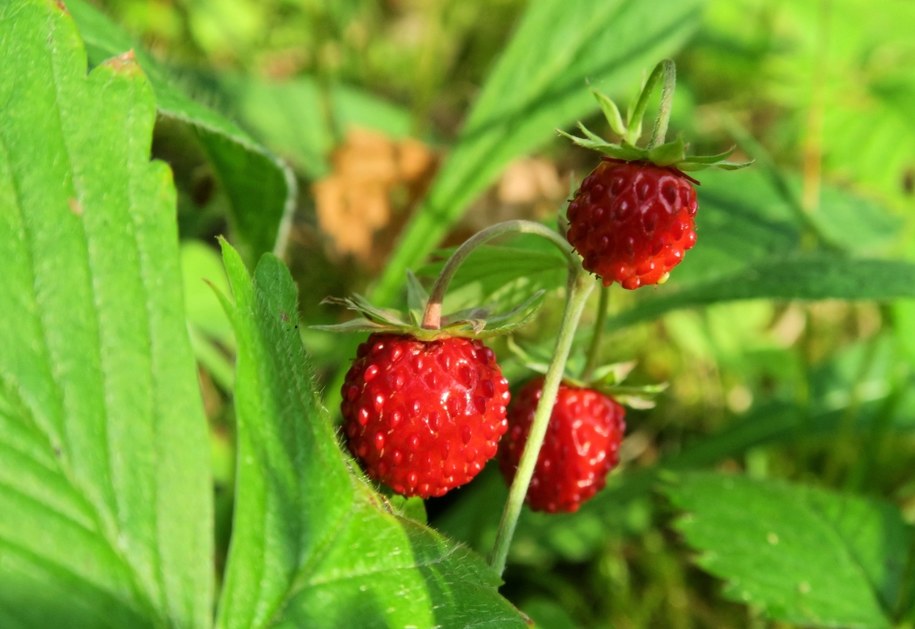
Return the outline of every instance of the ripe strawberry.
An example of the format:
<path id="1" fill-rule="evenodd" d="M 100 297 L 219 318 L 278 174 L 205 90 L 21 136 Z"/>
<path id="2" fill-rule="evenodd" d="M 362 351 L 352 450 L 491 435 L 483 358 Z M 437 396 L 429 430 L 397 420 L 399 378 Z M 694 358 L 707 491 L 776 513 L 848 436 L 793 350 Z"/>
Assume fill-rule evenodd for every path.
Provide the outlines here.
<path id="1" fill-rule="evenodd" d="M 527 494 L 526 501 L 533 510 L 551 512 L 573 512 L 605 486 L 607 473 L 618 463 L 618 449 L 625 430 L 625 409 L 611 398 L 596 391 L 563 383 L 560 387 L 544 441 Z M 542 391 L 543 377 L 532 380 L 523 387 L 513 401 L 508 414 L 509 429 L 500 446 L 499 459 L 501 472 L 509 485 L 514 478 Z"/>
<path id="2" fill-rule="evenodd" d="M 507 381 L 502 375 L 492 351 L 478 340 L 448 336 L 424 342 L 406 334 L 374 333 L 360 347 L 342 386 L 344 429 L 349 450 L 359 459 L 367 474 L 400 494 L 425 498 L 441 495 L 472 480 L 496 453 L 499 440 L 507 429 L 506 408 L 510 398 Z"/>
<path id="3" fill-rule="evenodd" d="M 697 210 L 696 192 L 692 184 L 694 180 L 675 168 L 657 166 L 649 162 L 629 162 L 605 157 L 591 174 L 585 178 L 569 205 L 567 215 L 569 223 L 567 238 L 582 256 L 584 268 L 598 275 L 606 286 L 618 281 L 625 289 L 635 289 L 644 285 L 664 283 L 671 269 L 682 261 L 685 252 L 695 244 L 694 217 Z"/>
<path id="4" fill-rule="evenodd" d="M 569 225 L 567 238 L 582 256 L 584 268 L 598 275 L 606 286 L 618 281 L 626 290 L 665 282 L 671 269 L 681 262 L 685 252 L 695 244 L 694 218 L 698 207 L 694 185 L 699 182 L 683 172 L 714 168 L 731 170 L 745 167 L 750 163 L 726 161 L 733 149 L 714 155 L 686 155 L 687 146 L 681 138 L 665 143 L 676 79 L 675 65 L 669 60 L 663 60 L 654 69 L 624 121 L 617 106 L 607 96 L 595 91 L 595 96 L 613 133 L 619 137 L 618 143 L 608 142 L 579 123 L 582 138 L 561 131 L 577 145 L 600 152 L 603 160 L 584 180 L 570 203 L 567 214 Z M 642 147 L 638 144 L 642 130 L 642 121 L 651 93 L 660 82 L 662 86 L 659 110 L 648 143 Z"/>

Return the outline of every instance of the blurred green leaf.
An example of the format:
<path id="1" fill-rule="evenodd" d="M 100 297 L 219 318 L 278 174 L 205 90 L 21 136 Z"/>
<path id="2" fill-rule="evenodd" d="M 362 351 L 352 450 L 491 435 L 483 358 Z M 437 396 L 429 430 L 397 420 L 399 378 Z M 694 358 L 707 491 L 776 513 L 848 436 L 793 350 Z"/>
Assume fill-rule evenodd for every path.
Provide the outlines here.
<path id="1" fill-rule="evenodd" d="M 132 50 L 139 64 L 148 76 L 155 93 L 158 114 L 193 127 L 201 148 L 211 163 L 219 183 L 228 196 L 233 228 L 247 259 L 254 260 L 263 252 L 274 250 L 285 243 L 287 224 L 296 198 L 296 183 L 291 171 L 279 160 L 230 120 L 190 97 L 166 68 L 141 48 L 116 25 L 83 0 L 68 0 L 67 5 L 78 25 L 86 46 L 91 65 L 96 65 L 113 56 Z"/>
<path id="2" fill-rule="evenodd" d="M 676 51 L 697 27 L 702 0 L 643 3 L 618 0 L 595 3 L 588 0 L 556 0 L 531 3 L 513 37 L 485 83 L 450 156 L 437 177 L 423 205 L 405 229 L 401 241 L 372 295 L 372 300 L 383 303 L 392 301 L 407 269 L 416 267 L 436 246 L 465 209 L 499 173 L 509 161 L 549 142 L 556 127 L 563 127 L 599 109 L 586 87 L 589 81 L 605 92 L 633 87 L 641 71 L 648 71 L 659 59 Z"/>
<path id="3" fill-rule="evenodd" d="M 791 486 L 783 483 L 707 473 L 691 473 L 678 476 L 665 490 L 675 506 L 686 513 L 676 524 L 688 543 L 701 553 L 696 561 L 705 569 L 726 581 L 725 596 L 761 608 L 772 619 L 796 623 L 850 627 L 890 627 L 895 616 L 895 607 L 903 587 L 906 564 L 915 536 L 893 505 L 809 487 Z"/>
<path id="4" fill-rule="evenodd" d="M 210 627 L 213 593 L 212 491 L 206 426 L 183 315 L 175 217 L 175 193 L 168 168 L 149 159 L 155 112 L 153 92 L 138 66 L 125 56 L 98 66 L 86 77 L 86 58 L 75 24 L 59 3 L 48 0 L 16 0 L 0 4 L 0 57 L 15 61 L 0 65 L 0 227 L 0 253 L 5 265 L 0 300 L 5 322 L 0 327 L 0 541 L 0 624 L 6 627 Z"/>
<path id="5" fill-rule="evenodd" d="M 238 254 L 224 243 L 224 258 L 235 304 L 220 296 L 237 334 L 236 408 L 238 423 L 238 469 L 236 511 L 224 590 L 218 613 L 219 627 L 284 626 L 322 627 L 429 626 L 526 626 L 519 613 L 497 593 L 498 578 L 479 557 L 413 520 L 394 513 L 387 503 L 351 472 L 353 463 L 342 455 L 336 433 L 318 398 L 298 331 L 296 289 L 286 268 L 274 256 L 264 256 L 250 279 Z"/>
<path id="6" fill-rule="evenodd" d="M 889 212 L 885 206 L 849 190 L 827 185 L 822 188 L 820 205 L 816 211 L 812 213 L 811 218 L 830 242 L 841 246 L 844 250 L 861 255 L 875 255 L 884 254 L 891 245 L 897 244 L 903 222 L 900 217 Z"/>
<path id="7" fill-rule="evenodd" d="M 608 326 L 612 328 L 652 319 L 679 308 L 707 305 L 720 302 L 751 299 L 812 300 L 834 299 L 887 301 L 902 298 L 915 298 L 915 264 L 899 261 L 858 259 L 820 253 L 778 257 L 735 272 L 722 274 L 716 278 L 681 287 L 666 287 L 647 296 L 628 309 L 609 318 Z"/>

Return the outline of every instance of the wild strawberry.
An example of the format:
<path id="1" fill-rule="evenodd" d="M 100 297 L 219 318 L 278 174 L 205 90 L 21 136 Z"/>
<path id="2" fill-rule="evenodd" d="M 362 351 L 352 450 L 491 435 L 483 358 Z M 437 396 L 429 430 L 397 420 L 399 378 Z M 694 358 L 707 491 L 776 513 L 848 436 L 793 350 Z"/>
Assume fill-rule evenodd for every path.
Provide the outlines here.
<path id="1" fill-rule="evenodd" d="M 568 240 L 582 256 L 584 268 L 598 275 L 606 287 L 616 281 L 628 289 L 662 283 L 696 241 L 694 221 L 698 205 L 694 186 L 699 182 L 684 173 L 707 168 L 738 169 L 750 164 L 726 161 L 733 149 L 715 155 L 699 156 L 686 154 L 686 145 L 680 137 L 670 143 L 665 140 L 675 83 L 675 68 L 672 61 L 664 60 L 658 64 L 650 76 L 625 122 L 613 101 L 599 92 L 594 93 L 611 129 L 620 139 L 618 143 L 607 142 L 580 124 L 583 138 L 563 133 L 577 145 L 598 151 L 603 157 L 601 163 L 585 178 L 568 207 Z M 650 139 L 646 146 L 638 146 L 644 113 L 652 91 L 659 81 L 663 81 L 660 107 Z"/>
<path id="2" fill-rule="evenodd" d="M 672 268 L 681 262 L 685 252 L 695 244 L 694 216 L 697 210 L 697 198 L 692 179 L 673 167 L 662 167 L 646 162 L 634 162 L 605 158 L 582 183 L 569 205 L 567 215 L 569 223 L 567 238 L 583 258 L 584 268 L 598 275 L 606 286 L 618 281 L 626 290 L 664 282 Z"/>
<path id="3" fill-rule="evenodd" d="M 527 494 L 526 501 L 533 510 L 551 512 L 573 512 L 605 486 L 607 473 L 618 463 L 618 448 L 622 440 L 625 428 L 625 409 L 609 397 L 595 390 L 562 383 L 560 386 L 543 444 Z M 521 389 L 511 404 L 508 415 L 509 429 L 500 446 L 499 461 L 501 471 L 509 485 L 514 478 L 542 391 L 543 377 L 530 381 Z"/>
<path id="4" fill-rule="evenodd" d="M 424 342 L 408 334 L 375 333 L 360 346 L 342 387 L 344 430 L 349 449 L 358 458 L 368 475 L 401 494 L 425 498 L 441 495 L 470 481 L 497 452 L 498 443 L 507 428 L 506 407 L 510 398 L 507 381 L 502 375 L 492 351 L 479 340 L 447 336 Z"/>

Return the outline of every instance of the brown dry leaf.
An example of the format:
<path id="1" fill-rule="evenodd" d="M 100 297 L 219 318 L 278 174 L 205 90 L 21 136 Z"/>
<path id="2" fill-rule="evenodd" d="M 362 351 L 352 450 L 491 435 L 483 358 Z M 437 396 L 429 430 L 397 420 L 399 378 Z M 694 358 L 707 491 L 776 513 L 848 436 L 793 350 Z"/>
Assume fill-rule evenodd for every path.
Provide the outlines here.
<path id="1" fill-rule="evenodd" d="M 393 245 L 394 238 L 406 219 L 409 210 L 423 195 L 436 168 L 436 156 L 423 144 L 413 139 L 393 140 L 377 132 L 361 129 L 352 129 L 341 146 L 332 155 L 332 174 L 314 185 L 318 222 L 323 232 L 330 237 L 333 253 L 339 256 L 350 256 L 362 265 L 373 271 L 380 267 Z"/>

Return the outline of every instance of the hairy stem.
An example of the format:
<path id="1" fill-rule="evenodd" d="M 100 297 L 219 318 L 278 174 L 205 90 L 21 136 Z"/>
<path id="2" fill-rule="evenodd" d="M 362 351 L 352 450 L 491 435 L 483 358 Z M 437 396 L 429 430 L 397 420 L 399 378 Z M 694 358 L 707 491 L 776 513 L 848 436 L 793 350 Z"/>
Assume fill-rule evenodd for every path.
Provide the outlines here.
<path id="1" fill-rule="evenodd" d="M 648 78 L 633 109 L 627 117 L 627 134 L 626 141 L 630 144 L 635 145 L 641 132 L 641 123 L 651 95 L 657 82 L 663 78 L 665 83 L 662 92 L 662 106 L 664 101 L 664 92 L 669 91 L 667 113 L 663 125 L 665 135 L 670 112 L 670 103 L 672 99 L 673 88 L 675 81 L 675 66 L 672 60 L 666 59 L 657 64 Z"/>
<path id="2" fill-rule="evenodd" d="M 569 291 L 552 361 L 545 376 L 541 396 L 530 429 L 527 442 L 523 452 L 502 514 L 493 549 L 489 562 L 492 568 L 501 575 L 505 567 L 510 546 L 543 442 L 579 320 L 595 283 L 590 276 L 582 272 L 581 266 L 570 268 Z"/>
<path id="3" fill-rule="evenodd" d="M 676 71 L 675 64 L 670 60 L 663 60 L 657 67 L 662 68 L 663 80 L 661 98 L 657 116 L 654 125 L 648 148 L 654 148 L 664 143 L 669 123 L 672 107 L 673 97 L 676 84 Z"/>
<path id="4" fill-rule="evenodd" d="M 460 266 L 473 250 L 495 238 L 509 234 L 531 234 L 546 238 L 560 249 L 568 261 L 571 269 L 580 267 L 579 259 L 566 239 L 553 230 L 537 222 L 525 220 L 510 220 L 493 225 L 477 233 L 462 244 L 448 259 L 433 286 L 423 316 L 422 325 L 424 329 L 439 329 L 441 325 L 442 303 L 449 284 Z"/>

